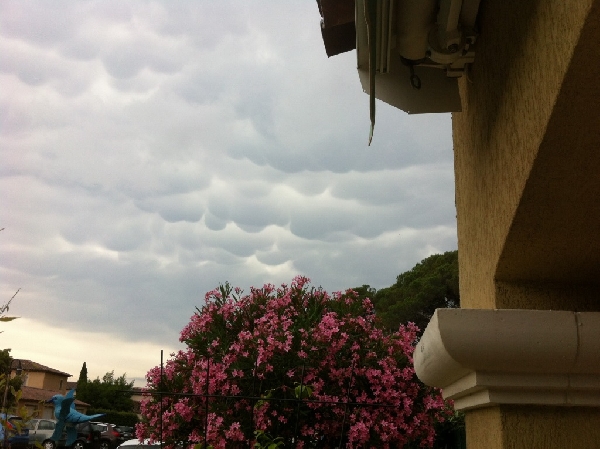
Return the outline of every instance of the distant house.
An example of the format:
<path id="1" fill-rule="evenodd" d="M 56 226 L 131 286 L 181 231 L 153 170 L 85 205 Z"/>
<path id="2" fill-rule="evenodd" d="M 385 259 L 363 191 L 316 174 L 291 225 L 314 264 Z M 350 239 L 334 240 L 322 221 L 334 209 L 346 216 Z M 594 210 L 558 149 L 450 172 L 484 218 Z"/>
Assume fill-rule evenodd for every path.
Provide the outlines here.
<path id="1" fill-rule="evenodd" d="M 66 394 L 69 382 L 67 380 L 71 375 L 67 373 L 48 367 L 30 360 L 20 359 L 15 359 L 12 367 L 21 365 L 23 381 L 21 401 L 19 403 L 20 406 L 25 406 L 29 413 L 41 418 L 54 418 L 53 414 L 54 408 L 52 404 L 48 404 L 45 402 L 57 394 Z M 75 399 L 75 408 L 82 413 L 86 413 L 89 404 Z M 14 368 L 11 373 L 11 377 L 16 375 L 16 369 Z"/>

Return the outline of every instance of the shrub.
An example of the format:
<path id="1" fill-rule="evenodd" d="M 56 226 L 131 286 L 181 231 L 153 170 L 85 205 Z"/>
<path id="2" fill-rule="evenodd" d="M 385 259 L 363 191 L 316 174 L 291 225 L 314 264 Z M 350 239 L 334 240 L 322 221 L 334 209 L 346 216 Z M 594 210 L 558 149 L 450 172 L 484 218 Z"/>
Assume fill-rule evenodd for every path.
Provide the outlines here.
<path id="1" fill-rule="evenodd" d="M 444 419 L 448 410 L 438 390 L 426 387 L 418 381 L 411 364 L 417 329 L 414 325 L 401 326 L 397 332 L 385 332 L 378 327 L 370 300 L 362 300 L 352 291 L 330 295 L 319 288 L 310 287 L 308 278 L 296 277 L 290 286 L 253 288 L 243 297 L 239 289 L 232 290 L 228 284 L 206 294 L 206 304 L 193 315 L 189 324 L 182 330 L 180 338 L 188 347 L 171 356 L 164 366 L 151 369 L 147 375 L 149 393 L 162 391 L 170 394 L 148 396 L 142 403 L 143 422 L 137 425 L 137 437 L 164 441 L 167 445 L 196 444 L 198 448 L 262 447 L 361 447 L 400 448 L 410 442 L 430 448 L 434 440 L 434 424 Z"/>

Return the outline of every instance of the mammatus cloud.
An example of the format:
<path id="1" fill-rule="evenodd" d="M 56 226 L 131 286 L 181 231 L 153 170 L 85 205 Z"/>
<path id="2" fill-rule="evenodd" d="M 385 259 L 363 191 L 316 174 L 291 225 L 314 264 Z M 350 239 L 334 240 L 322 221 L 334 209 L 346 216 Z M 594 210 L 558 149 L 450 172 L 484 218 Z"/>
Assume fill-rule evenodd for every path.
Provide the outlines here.
<path id="1" fill-rule="evenodd" d="M 0 50 L 4 57 L 0 69 L 0 198 L 0 281 L 0 294 L 7 299 L 22 286 L 13 308 L 22 317 L 4 337 L 16 357 L 39 358 L 38 362 L 73 371 L 60 363 L 79 353 L 72 348 L 84 341 L 90 353 L 100 353 L 105 343 L 143 354 L 176 347 L 178 334 L 207 292 L 226 280 L 247 290 L 252 285 L 288 283 L 295 274 L 303 274 L 330 291 L 366 284 L 379 288 L 391 285 L 397 276 L 430 254 L 456 248 L 456 240 L 450 118 L 446 115 L 410 116 L 379 102 L 375 143 L 368 148 L 368 97 L 361 92 L 352 52 L 327 60 L 320 37 L 318 8 L 313 4 L 267 1 L 89 2 L 8 0 L 0 4 Z M 62 354 L 48 358 L 23 336 L 28 332 L 61 341 Z M 139 374 L 156 355 L 119 361 L 105 369 Z"/>

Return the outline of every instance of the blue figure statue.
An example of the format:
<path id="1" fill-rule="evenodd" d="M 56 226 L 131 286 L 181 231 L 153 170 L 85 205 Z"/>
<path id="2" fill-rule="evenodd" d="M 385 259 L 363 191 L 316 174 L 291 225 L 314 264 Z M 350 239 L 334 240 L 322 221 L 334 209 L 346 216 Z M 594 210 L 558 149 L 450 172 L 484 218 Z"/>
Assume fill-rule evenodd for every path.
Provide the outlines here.
<path id="1" fill-rule="evenodd" d="M 66 424 L 66 441 L 65 445 L 69 446 L 73 444 L 77 438 L 77 433 L 76 424 L 89 421 L 104 416 L 104 414 L 86 415 L 79 412 L 75 409 L 74 399 L 74 390 L 70 390 L 65 396 L 61 395 L 55 395 L 46 402 L 53 403 L 55 407 L 54 414 L 57 421 L 55 429 L 51 439 L 57 443 L 61 437 Z"/>

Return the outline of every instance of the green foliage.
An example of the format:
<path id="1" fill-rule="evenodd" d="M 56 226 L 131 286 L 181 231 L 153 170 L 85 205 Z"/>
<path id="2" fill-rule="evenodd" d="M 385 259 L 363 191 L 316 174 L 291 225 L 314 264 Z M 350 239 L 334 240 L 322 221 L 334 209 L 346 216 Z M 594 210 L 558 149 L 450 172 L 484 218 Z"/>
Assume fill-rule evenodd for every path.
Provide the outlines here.
<path id="1" fill-rule="evenodd" d="M 0 391 L 3 395 L 3 406 L 2 415 L 0 415 L 0 424 L 4 436 L 10 436 L 11 432 L 21 433 L 23 427 L 32 417 L 24 406 L 19 407 L 18 404 L 22 396 L 21 386 L 23 381 L 21 376 L 10 377 L 11 368 L 13 360 L 10 355 L 10 349 L 0 350 Z M 16 429 L 7 431 L 8 423 L 6 416 L 15 415 L 21 417 L 22 420 L 15 420 L 11 421 L 12 426 Z"/>
<path id="2" fill-rule="evenodd" d="M 298 399 L 307 399 L 311 397 L 312 395 L 312 387 L 311 387 L 307 385 L 301 385 L 297 383 L 296 382 L 297 385 L 294 389 L 294 396 Z"/>
<path id="3" fill-rule="evenodd" d="M 125 374 L 115 378 L 114 371 L 106 373 L 101 380 L 99 377 L 92 381 L 83 382 L 80 374 L 80 380 L 77 387 L 77 398 L 88 403 L 97 409 L 103 409 L 124 412 L 133 412 L 134 403 L 131 399 L 133 386 L 133 382 L 128 382 Z M 87 366 L 85 372 L 85 376 L 87 379 Z"/>
<path id="4" fill-rule="evenodd" d="M 284 446 L 284 440 L 282 437 L 278 437 L 274 438 L 269 434 L 261 430 L 255 430 L 254 433 L 256 440 L 255 445 L 254 443 L 254 448 L 259 449 L 276 449 Z"/>
<path id="5" fill-rule="evenodd" d="M 11 349 L 4 349 L 0 351 L 0 389 L 3 393 L 3 416 L 0 421 L 4 437 L 8 436 L 8 423 L 7 418 L 9 414 L 20 416 L 22 419 L 21 423 L 15 422 L 17 429 L 17 433 L 21 432 L 20 426 L 28 421 L 32 417 L 27 411 L 26 407 L 17 407 L 22 395 L 21 387 L 23 382 L 22 376 L 10 377 L 13 358 L 10 355 Z M 7 302 L 0 306 L 0 322 L 9 322 L 19 317 L 6 316 L 12 301 L 20 291 L 20 287 Z M 0 231 L 5 230 L 2 227 Z"/>
<path id="6" fill-rule="evenodd" d="M 198 443 L 193 446 L 193 449 L 214 449 L 214 446 L 210 444 L 206 446 L 204 443 Z"/>
<path id="7" fill-rule="evenodd" d="M 7 410 L 12 410 L 17 414 L 15 409 L 21 394 L 20 390 L 23 382 L 22 376 L 16 376 L 8 379 L 8 392 L 5 406 Z M 4 349 L 0 351 L 0 392 L 4 392 L 6 387 L 7 373 L 9 373 L 12 361 L 13 360 L 10 354 L 11 349 Z"/>
<path id="8" fill-rule="evenodd" d="M 360 287 L 356 287 L 351 289 L 357 293 L 358 297 L 361 299 L 368 299 L 366 298 L 373 300 L 375 297 L 376 293 L 376 289 L 367 284 L 364 284 Z"/>
<path id="9" fill-rule="evenodd" d="M 399 325 L 414 322 L 422 332 L 425 328 L 436 308 L 448 308 L 459 307 L 458 254 L 457 250 L 434 255 L 423 260 L 410 270 L 399 275 L 395 284 L 387 288 L 383 288 L 376 292 L 373 298 L 376 312 L 383 326 L 389 329 L 398 329 Z M 362 286 L 363 291 L 368 286 Z"/>
<path id="10" fill-rule="evenodd" d="M 464 413 L 460 412 L 455 412 L 453 416 L 443 422 L 436 424 L 436 442 L 434 445 L 434 449 L 446 449 L 450 448 L 455 449 L 466 449 L 466 433 L 465 428 Z"/>
<path id="11" fill-rule="evenodd" d="M 91 408 L 87 410 L 88 415 L 102 413 L 106 415 L 100 419 L 103 420 L 101 421 L 110 423 L 121 426 L 128 426 L 133 427 L 139 422 L 137 414 L 132 412 L 121 412 L 113 410 Z"/>
<path id="12" fill-rule="evenodd" d="M 0 350 L 0 373 L 6 373 L 9 371 L 12 360 L 12 358 L 10 354 L 11 349 L 2 349 L 4 350 Z"/>

